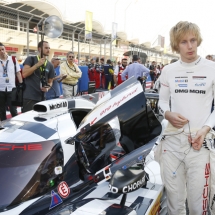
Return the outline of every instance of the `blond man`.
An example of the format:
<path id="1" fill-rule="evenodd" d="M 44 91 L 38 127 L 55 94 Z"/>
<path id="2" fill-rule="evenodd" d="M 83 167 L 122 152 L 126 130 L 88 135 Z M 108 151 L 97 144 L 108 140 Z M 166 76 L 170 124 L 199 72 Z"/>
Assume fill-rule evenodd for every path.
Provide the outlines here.
<path id="1" fill-rule="evenodd" d="M 189 210 L 189 214 L 194 215 L 207 214 L 208 205 L 209 183 L 210 169 L 209 158 L 210 154 L 208 149 L 202 147 L 204 139 L 208 133 L 215 125 L 215 112 L 211 112 L 212 99 L 215 94 L 215 64 L 197 55 L 197 47 L 201 44 L 202 40 L 198 26 L 196 24 L 184 21 L 177 23 L 170 31 L 170 43 L 173 51 L 179 53 L 180 59 L 173 64 L 168 65 L 163 68 L 162 73 L 160 77 L 161 87 L 159 95 L 159 110 L 168 121 L 161 143 L 161 150 L 160 160 L 162 178 L 166 189 L 167 197 L 168 215 L 177 215 L 186 214 L 185 209 L 185 201 L 187 196 Z M 171 111 L 169 105 L 169 100 L 171 97 Z"/>
<path id="2" fill-rule="evenodd" d="M 65 77 L 62 81 L 63 95 L 65 98 L 74 96 L 77 92 L 77 87 L 78 79 L 81 78 L 82 74 L 81 70 L 79 68 L 74 62 L 75 57 L 73 52 L 68 52 L 67 55 L 67 60 L 63 63 L 60 66 L 60 74 Z"/>

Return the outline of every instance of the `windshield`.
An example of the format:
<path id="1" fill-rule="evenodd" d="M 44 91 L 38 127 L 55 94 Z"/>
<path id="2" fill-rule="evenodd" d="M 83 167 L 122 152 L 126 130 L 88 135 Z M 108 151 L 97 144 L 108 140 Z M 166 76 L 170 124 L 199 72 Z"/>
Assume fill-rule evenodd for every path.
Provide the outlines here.
<path id="1" fill-rule="evenodd" d="M 10 209 L 14 206 L 30 199 L 38 197 L 44 194 L 55 186 L 54 178 L 56 178 L 54 171 L 56 167 L 63 166 L 63 155 L 61 145 L 58 139 L 51 141 L 28 143 L 4 143 L 0 142 L 0 194 L 0 212 L 5 210 Z"/>
<path id="2" fill-rule="evenodd" d="M 114 117 L 113 119 L 108 122 L 104 124 L 97 124 L 93 126 L 86 130 L 86 132 L 81 133 L 81 132 L 77 134 L 75 138 L 76 140 L 76 151 L 78 159 L 89 173 L 94 173 L 110 163 L 112 161 L 113 153 L 115 158 L 117 155 L 121 156 L 124 154 L 124 150 L 122 148 L 119 144 L 119 139 L 121 135 L 119 122 L 118 117 Z"/>

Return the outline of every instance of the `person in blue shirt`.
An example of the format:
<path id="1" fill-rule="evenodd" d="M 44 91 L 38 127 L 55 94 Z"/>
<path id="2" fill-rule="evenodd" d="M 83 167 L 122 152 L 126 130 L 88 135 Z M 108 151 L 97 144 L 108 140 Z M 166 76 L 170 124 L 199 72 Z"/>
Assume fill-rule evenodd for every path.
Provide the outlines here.
<path id="1" fill-rule="evenodd" d="M 125 70 L 123 72 L 121 76 L 123 82 L 124 81 L 126 80 L 126 76 L 128 76 L 128 78 L 132 77 L 133 76 L 138 80 L 139 80 L 141 84 L 142 84 L 145 79 L 146 81 L 146 79 L 149 74 L 149 69 L 147 68 L 143 65 L 138 62 L 139 58 L 137 55 L 133 55 L 132 62 L 133 60 L 133 63 L 127 66 Z"/>
<path id="2" fill-rule="evenodd" d="M 53 64 L 55 71 L 55 77 L 53 78 L 53 82 L 52 86 L 49 91 L 45 94 L 46 100 L 48 100 L 58 98 L 62 95 L 63 95 L 62 87 L 62 83 L 60 82 L 67 76 L 64 76 L 60 75 L 59 67 L 60 63 L 60 59 L 58 58 L 52 58 L 51 63 Z"/>

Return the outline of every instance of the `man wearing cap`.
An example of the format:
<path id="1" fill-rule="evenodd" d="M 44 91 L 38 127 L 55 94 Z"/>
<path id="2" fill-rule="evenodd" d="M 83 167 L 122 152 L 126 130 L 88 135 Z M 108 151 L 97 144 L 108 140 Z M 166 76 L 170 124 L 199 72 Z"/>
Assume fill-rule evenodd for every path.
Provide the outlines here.
<path id="1" fill-rule="evenodd" d="M 149 69 L 147 68 L 143 65 L 139 63 L 138 64 L 139 57 L 137 55 L 133 55 L 132 61 L 133 63 L 126 67 L 126 68 L 123 72 L 121 76 L 123 82 L 124 81 L 126 80 L 126 75 L 128 75 L 128 79 L 129 78 L 133 76 L 138 80 L 139 80 L 142 85 L 144 79 L 145 81 L 149 73 Z"/>

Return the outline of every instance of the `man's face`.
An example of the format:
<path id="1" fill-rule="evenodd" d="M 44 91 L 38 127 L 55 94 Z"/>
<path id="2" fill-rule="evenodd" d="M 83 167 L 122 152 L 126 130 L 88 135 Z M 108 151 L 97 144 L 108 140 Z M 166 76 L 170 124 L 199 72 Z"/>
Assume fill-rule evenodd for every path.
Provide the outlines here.
<path id="1" fill-rule="evenodd" d="M 178 48 L 179 48 L 179 52 L 182 60 L 183 61 L 187 63 L 190 63 L 194 61 L 198 58 L 197 53 L 197 40 L 195 36 L 192 33 L 188 33 L 180 40 Z"/>
<path id="2" fill-rule="evenodd" d="M 104 61 L 102 60 L 99 61 L 101 62 L 99 63 L 104 64 Z"/>
<path id="3" fill-rule="evenodd" d="M 43 56 L 49 56 L 50 48 L 49 43 L 43 42 Z M 41 48 L 39 48 L 39 53 L 41 50 Z"/>
<path id="4" fill-rule="evenodd" d="M 92 63 L 90 64 L 95 64 L 95 61 L 93 60 L 89 61 Z"/>
<path id="5" fill-rule="evenodd" d="M 73 53 L 70 53 L 67 57 L 67 61 L 71 64 L 74 62 L 74 58 L 75 58 Z"/>
<path id="6" fill-rule="evenodd" d="M 122 60 L 122 64 L 124 68 L 125 67 L 127 66 L 127 60 Z"/>
<path id="7" fill-rule="evenodd" d="M 60 65 L 60 60 L 54 60 L 52 63 L 55 69 L 56 68 Z"/>
<path id="8" fill-rule="evenodd" d="M 4 57 L 6 55 L 6 51 L 4 46 L 0 46 L 0 57 Z"/>

